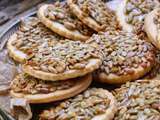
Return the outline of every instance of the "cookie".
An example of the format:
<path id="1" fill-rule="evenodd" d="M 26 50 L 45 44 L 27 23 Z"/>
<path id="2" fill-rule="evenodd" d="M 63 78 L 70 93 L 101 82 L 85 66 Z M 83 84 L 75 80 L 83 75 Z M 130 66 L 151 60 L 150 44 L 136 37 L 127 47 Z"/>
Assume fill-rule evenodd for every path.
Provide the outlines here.
<path id="1" fill-rule="evenodd" d="M 8 51 L 10 56 L 15 60 L 22 63 L 23 61 L 24 63 L 26 59 L 28 59 L 33 56 L 33 54 L 37 51 L 39 46 L 52 46 L 58 42 L 59 40 L 63 40 L 64 38 L 60 36 L 55 33 L 54 33 L 43 25 L 38 19 L 39 18 L 33 17 L 29 17 L 29 18 L 22 20 L 21 21 L 20 26 L 17 32 L 16 32 L 12 35 L 11 36 L 8 41 L 7 46 Z"/>
<path id="2" fill-rule="evenodd" d="M 86 120 L 112 120 L 117 109 L 117 105 L 116 101 L 114 97 L 111 93 L 106 90 L 99 88 L 90 88 L 83 93 L 78 95 L 73 98 L 72 98 L 60 103 L 59 105 L 48 110 L 44 110 L 40 115 L 40 120 L 58 119 L 61 120 L 81 119 Z"/>
<path id="3" fill-rule="evenodd" d="M 10 93 L 12 97 L 20 98 L 24 98 L 30 103 L 47 103 L 61 100 L 69 98 L 74 96 L 78 94 L 88 88 L 89 85 L 91 84 L 92 78 L 91 74 L 81 77 L 67 80 L 65 81 L 58 81 L 54 82 L 50 81 L 45 81 L 32 77 L 27 74 L 23 73 L 22 73 L 18 75 L 17 75 L 15 79 L 12 81 L 11 86 L 11 91 Z"/>
<path id="4" fill-rule="evenodd" d="M 87 25 L 91 28 L 98 32 L 100 31 L 109 30 L 117 29 L 118 28 L 118 24 L 115 13 L 107 7 L 103 1 L 101 0 L 67 0 L 69 6 L 71 10 L 83 23 Z"/>
<path id="5" fill-rule="evenodd" d="M 116 11 L 116 15 L 119 22 L 120 26 L 122 26 L 123 30 L 127 31 L 128 32 L 132 32 L 136 33 L 139 37 L 143 39 L 144 38 L 148 39 L 146 37 L 146 35 L 144 29 L 144 21 L 145 15 L 146 15 L 160 4 L 158 0 L 142 0 L 144 1 L 138 0 L 139 1 L 131 0 L 122 0 L 118 6 Z"/>
<path id="6" fill-rule="evenodd" d="M 119 84 L 124 83 L 128 81 L 135 80 L 143 76 L 150 71 L 155 62 L 155 54 L 153 46 L 149 43 L 144 40 L 139 39 L 135 34 L 124 32 L 126 31 L 117 32 L 113 31 L 115 32 L 111 32 L 99 33 L 99 35 L 93 35 L 91 39 L 87 42 L 91 44 L 94 43 L 98 43 L 103 52 L 104 58 L 101 66 L 97 71 L 95 76 L 96 76 L 98 81 L 107 83 L 112 84 Z"/>
<path id="7" fill-rule="evenodd" d="M 66 2 L 57 2 L 52 5 L 50 4 L 43 5 L 39 8 L 38 13 L 37 12 L 39 18 L 44 25 L 56 33 L 69 39 L 75 40 L 79 40 L 84 41 L 88 39 L 94 32 L 94 31 L 82 23 L 76 16 L 72 14 Z"/>
<path id="8" fill-rule="evenodd" d="M 113 91 L 114 94 L 118 102 L 118 110 L 115 116 L 114 120 L 125 120 L 132 119 L 137 120 L 141 119 L 148 120 L 159 120 L 160 118 L 160 96 L 159 92 L 160 86 L 160 81 L 158 80 L 139 80 L 135 82 L 129 82 L 123 85 L 119 88 Z"/>
<path id="9" fill-rule="evenodd" d="M 59 80 L 66 80 L 68 79 L 82 76 L 94 71 L 94 70 L 98 69 L 101 64 L 101 52 L 98 47 L 99 46 L 88 45 L 90 44 L 79 42 L 81 41 L 61 40 L 63 41 L 59 41 L 56 45 L 50 47 L 46 46 L 48 47 L 41 46 L 37 52 L 32 58 L 28 59 L 22 67 L 23 71 L 28 74 L 37 78 L 45 80 L 50 80 L 54 81 Z"/>

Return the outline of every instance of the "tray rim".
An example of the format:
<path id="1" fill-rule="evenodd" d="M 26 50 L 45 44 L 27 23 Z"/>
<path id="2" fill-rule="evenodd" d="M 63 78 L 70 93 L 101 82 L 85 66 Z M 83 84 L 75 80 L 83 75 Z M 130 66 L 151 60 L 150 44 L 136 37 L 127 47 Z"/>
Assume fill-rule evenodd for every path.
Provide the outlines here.
<path id="1" fill-rule="evenodd" d="M 8 27 L 6 23 L 6 29 L 3 30 L 0 34 L 0 51 L 4 51 L 3 50 L 8 40 L 5 38 L 4 39 L 5 35 L 9 34 L 10 30 L 11 30 L 15 27 L 18 26 L 19 22 L 20 24 L 21 19 L 26 19 L 28 17 L 35 15 L 37 10 L 34 10 L 28 13 L 25 13 L 23 16 L 23 13 L 21 17 L 16 17 L 10 21 L 11 22 L 7 24 L 9 24 Z"/>

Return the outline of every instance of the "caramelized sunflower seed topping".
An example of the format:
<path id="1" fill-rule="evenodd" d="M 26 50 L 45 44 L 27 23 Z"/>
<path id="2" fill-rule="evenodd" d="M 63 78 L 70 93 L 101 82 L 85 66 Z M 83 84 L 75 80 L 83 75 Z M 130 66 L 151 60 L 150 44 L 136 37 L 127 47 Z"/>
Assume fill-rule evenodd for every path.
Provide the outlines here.
<path id="1" fill-rule="evenodd" d="M 99 72 L 103 72 L 108 75 L 111 74 L 115 74 L 119 76 L 120 75 L 133 74 L 136 68 L 140 67 L 140 66 L 145 69 L 147 67 L 154 63 L 154 55 L 155 57 L 153 46 L 149 43 L 143 40 L 138 39 L 138 38 L 135 34 L 123 32 L 118 32 L 112 31 L 114 32 L 109 32 L 101 33 L 98 35 L 93 35 L 92 38 L 88 41 L 90 44 L 95 43 L 95 42 L 99 44 L 99 46 L 102 50 L 104 57 L 104 59 L 102 65 L 98 71 Z"/>
<path id="2" fill-rule="evenodd" d="M 144 38 L 146 35 L 144 31 L 144 19 L 145 15 L 149 13 L 151 11 L 157 6 L 158 2 L 157 0 L 127 0 L 126 6 L 124 10 L 124 12 L 127 17 L 126 16 L 126 21 L 127 23 L 132 25 L 134 26 L 134 30 L 136 34 L 137 34 L 142 38 Z"/>
<path id="3" fill-rule="evenodd" d="M 156 52 L 155 63 L 151 71 L 147 74 L 145 74 L 147 75 L 143 77 L 146 79 L 154 79 L 154 78 L 159 76 L 160 72 L 160 51 L 156 50 L 155 52 L 155 54 Z"/>
<path id="4" fill-rule="evenodd" d="M 114 119 L 115 120 L 160 120 L 160 81 L 158 80 L 148 80 L 150 81 L 144 80 L 140 80 L 136 82 L 129 82 L 121 86 L 121 88 L 117 89 L 112 93 L 114 93 L 116 98 L 117 98 L 118 104 L 119 106 L 118 111 Z"/>
<path id="5" fill-rule="evenodd" d="M 51 110 L 45 110 L 40 116 L 40 120 L 47 120 L 51 119 L 55 120 L 90 120 L 96 116 L 96 115 L 100 115 L 105 113 L 108 108 L 110 104 L 110 100 L 109 100 L 108 96 L 98 90 L 102 90 L 97 88 L 92 88 L 87 90 L 83 93 L 73 98 L 67 100 L 61 103 L 57 106 L 54 108 L 49 109 Z"/>
<path id="6" fill-rule="evenodd" d="M 126 3 L 125 11 L 124 11 L 127 16 L 126 21 L 130 24 L 135 25 L 139 22 L 143 22 L 144 20 L 145 15 L 154 9 L 157 5 L 157 0 L 127 0 L 127 5 Z"/>
<path id="7" fill-rule="evenodd" d="M 49 46 L 41 46 L 38 51 L 32 58 L 28 59 L 27 65 L 31 65 L 35 70 L 41 70 L 45 72 L 58 73 L 62 73 L 69 70 L 82 69 L 84 69 L 89 62 L 90 59 L 96 59 L 101 57 L 100 53 L 101 53 L 97 47 L 98 46 L 92 46 L 88 44 L 77 41 L 63 40 L 51 47 Z"/>
<path id="8" fill-rule="evenodd" d="M 16 40 L 12 42 L 12 46 L 13 44 L 18 50 L 22 51 L 31 57 L 33 53 L 37 51 L 39 46 L 41 45 L 45 45 L 52 46 L 58 42 L 58 40 L 60 40 L 64 38 L 54 33 L 45 27 L 38 19 L 39 18 L 34 17 L 30 17 L 25 20 L 22 20 L 21 23 L 20 29 L 18 30 L 16 34 L 17 34 L 17 38 Z"/>
<path id="9" fill-rule="evenodd" d="M 108 8 L 107 7 L 103 1 L 101 0 L 74 0 L 74 1 L 80 8 L 83 12 L 84 16 L 90 16 L 92 18 L 101 25 L 103 25 L 105 29 L 109 30 L 112 29 L 118 29 L 119 27 L 118 23 L 116 19 L 115 13 L 111 10 Z"/>
<path id="10" fill-rule="evenodd" d="M 75 81 L 71 79 L 72 80 L 58 81 L 53 81 L 55 82 L 41 80 L 37 79 L 26 74 L 21 74 L 19 75 L 13 80 L 11 84 L 11 88 L 14 92 L 18 93 L 29 94 L 45 94 L 52 93 L 57 91 L 64 90 L 68 89 L 75 85 L 76 83 Z"/>

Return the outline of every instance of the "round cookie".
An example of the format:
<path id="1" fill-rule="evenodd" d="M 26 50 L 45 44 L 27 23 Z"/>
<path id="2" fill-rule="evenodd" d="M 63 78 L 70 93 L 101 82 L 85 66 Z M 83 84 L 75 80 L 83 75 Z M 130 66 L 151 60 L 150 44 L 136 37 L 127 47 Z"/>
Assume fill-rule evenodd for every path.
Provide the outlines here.
<path id="1" fill-rule="evenodd" d="M 117 18 L 119 22 L 123 29 L 124 30 L 128 32 L 134 32 L 139 36 L 143 38 L 147 36 L 146 35 L 144 31 L 144 18 L 146 14 L 147 14 L 160 4 L 158 0 L 146 0 L 140 1 L 142 0 L 137 1 L 133 0 L 122 0 L 118 7 L 117 7 L 118 9 L 116 11 Z"/>
<path id="2" fill-rule="evenodd" d="M 103 52 L 104 58 L 101 66 L 97 71 L 95 76 L 96 76 L 98 81 L 107 83 L 112 84 L 119 84 L 124 83 L 128 81 L 135 80 L 143 76 L 148 72 L 149 72 L 154 64 L 155 59 L 155 55 L 153 46 L 149 43 L 145 41 L 140 39 L 134 34 L 122 31 L 120 32 L 109 32 L 101 33 L 98 35 L 93 35 L 91 39 L 87 42 L 91 44 L 94 43 L 98 43 Z"/>
<path id="3" fill-rule="evenodd" d="M 66 2 L 57 2 L 53 5 L 49 4 L 43 5 L 39 8 L 38 13 L 37 12 L 39 18 L 44 25 L 56 33 L 67 38 L 74 40 L 79 40 L 84 41 L 88 39 L 94 32 L 94 31 L 82 23 L 77 17 L 72 14 Z"/>
<path id="4" fill-rule="evenodd" d="M 117 22 L 115 13 L 107 7 L 103 1 L 101 0 L 67 0 L 69 6 L 71 10 L 83 23 L 87 25 L 91 28 L 98 32 L 104 30 L 114 30 L 119 28 L 118 22 Z"/>
<path id="5" fill-rule="evenodd" d="M 11 86 L 11 90 L 10 94 L 12 97 L 21 98 L 25 98 L 30 103 L 47 103 L 65 99 L 72 97 L 78 94 L 88 88 L 88 87 L 91 83 L 92 79 L 92 75 L 90 74 L 82 77 L 71 79 L 64 81 L 54 81 L 56 82 L 49 81 L 45 81 L 38 79 L 37 79 L 26 74 L 23 73 L 16 76 L 16 78 L 12 81 Z"/>
<path id="6" fill-rule="evenodd" d="M 118 89 L 117 89 L 114 91 L 113 92 L 117 100 L 118 104 L 118 110 L 115 116 L 114 120 L 127 120 L 131 119 L 138 120 L 159 120 L 160 118 L 160 96 L 159 92 L 160 86 L 160 81 L 158 80 L 139 80 L 135 82 L 129 82 L 123 85 Z"/>
<path id="7" fill-rule="evenodd" d="M 147 34 L 151 42 L 159 49 L 160 49 L 160 8 L 156 8 L 158 9 L 154 9 L 153 11 L 146 15 L 145 20 L 145 24 L 144 24 L 145 26 L 144 27 Z"/>
<path id="8" fill-rule="evenodd" d="M 7 46 L 8 51 L 10 56 L 15 60 L 19 62 L 25 62 L 25 60 L 33 56 L 33 54 L 37 51 L 39 46 L 52 46 L 58 42 L 60 40 L 64 39 L 64 38 L 54 33 L 43 25 L 38 19 L 39 18 L 34 17 L 30 17 L 21 21 L 21 24 L 18 31 L 11 36 L 8 41 Z"/>
<path id="9" fill-rule="evenodd" d="M 117 103 L 114 97 L 111 93 L 106 90 L 99 88 L 90 88 L 83 93 L 65 101 L 60 103 L 59 105 L 48 110 L 44 110 L 40 115 L 40 120 L 56 119 L 63 120 L 69 120 L 73 119 L 78 120 L 78 119 L 89 120 L 111 120 L 113 119 L 117 109 Z M 65 112 L 60 112 L 60 111 L 64 111 Z"/>
<path id="10" fill-rule="evenodd" d="M 26 62 L 22 67 L 24 72 L 29 74 L 30 75 L 43 80 L 50 80 L 54 81 L 59 80 L 65 80 L 82 76 L 94 71 L 96 69 L 98 69 L 102 62 L 101 61 L 101 52 L 98 47 L 99 46 L 90 45 L 79 41 L 61 40 L 63 41 L 59 41 L 56 45 L 49 47 L 39 47 L 39 49 L 35 55 L 31 58 L 26 61 Z"/>

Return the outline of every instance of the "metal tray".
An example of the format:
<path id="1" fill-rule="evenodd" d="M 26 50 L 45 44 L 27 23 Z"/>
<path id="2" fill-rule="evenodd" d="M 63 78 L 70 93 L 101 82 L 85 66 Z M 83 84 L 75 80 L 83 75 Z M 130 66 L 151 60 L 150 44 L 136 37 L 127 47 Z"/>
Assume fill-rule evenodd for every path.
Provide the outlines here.
<path id="1" fill-rule="evenodd" d="M 20 19 L 22 18 L 17 18 L 15 19 L 14 19 L 12 23 L 6 27 L 6 29 L 1 33 L 0 34 L 0 52 L 4 50 L 5 48 L 6 50 L 6 44 L 8 40 L 8 39 L 11 35 L 17 31 L 20 25 Z M 52 103 L 46 104 L 31 104 L 31 105 L 33 116 L 32 120 L 38 120 L 38 115 L 41 111 L 42 110 L 49 107 L 53 106 L 59 102 L 54 103 L 56 102 Z M 92 87 L 100 87 L 105 89 L 112 90 L 120 86 L 109 85 L 101 83 L 93 82 L 91 86 Z M 21 17 L 24 19 L 28 17 L 35 16 L 36 16 L 36 8 L 33 12 L 33 10 L 30 12 L 26 14 L 23 14 L 25 15 Z"/>

